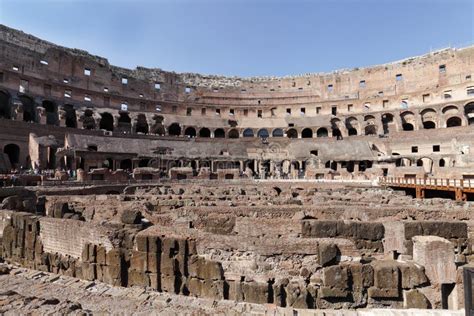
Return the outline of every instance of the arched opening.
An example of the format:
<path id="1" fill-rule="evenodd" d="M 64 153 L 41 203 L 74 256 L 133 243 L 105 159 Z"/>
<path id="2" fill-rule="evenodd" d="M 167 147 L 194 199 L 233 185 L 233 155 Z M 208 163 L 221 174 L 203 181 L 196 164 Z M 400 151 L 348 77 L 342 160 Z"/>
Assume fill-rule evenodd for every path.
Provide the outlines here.
<path id="1" fill-rule="evenodd" d="M 139 167 L 148 167 L 150 162 L 150 159 L 146 158 L 142 158 L 144 159 L 140 159 L 139 162 L 138 168 Z"/>
<path id="2" fill-rule="evenodd" d="M 287 132 L 286 133 L 288 138 L 298 138 L 298 131 L 297 133 L 296 129 L 292 129 L 294 128 L 287 130 Z"/>
<path id="3" fill-rule="evenodd" d="M 394 117 L 392 114 L 388 113 L 387 113 L 383 115 L 382 116 L 382 122 L 383 132 L 384 134 L 388 134 L 389 132 L 389 124 L 394 122 Z"/>
<path id="4" fill-rule="evenodd" d="M 225 131 L 223 129 L 219 128 L 215 130 L 214 133 L 214 138 L 225 138 Z"/>
<path id="5" fill-rule="evenodd" d="M 19 97 L 23 107 L 23 121 L 28 122 L 36 122 L 36 106 L 34 101 L 30 97 L 23 95 Z"/>
<path id="6" fill-rule="evenodd" d="M 349 128 L 348 129 L 348 136 L 357 136 L 357 129 L 356 129 L 352 127 L 351 127 Z"/>
<path id="7" fill-rule="evenodd" d="M 144 114 L 140 114 L 137 116 L 136 129 L 136 133 L 148 134 L 149 130 L 149 126 L 145 115 Z"/>
<path id="8" fill-rule="evenodd" d="M 168 128 L 168 135 L 173 136 L 180 136 L 181 134 L 181 128 L 179 124 L 177 123 L 172 123 Z"/>
<path id="9" fill-rule="evenodd" d="M 424 121 L 423 124 L 423 128 L 426 129 L 434 129 L 436 128 L 436 124 L 432 121 Z"/>
<path id="10" fill-rule="evenodd" d="M 321 137 L 328 137 L 328 130 L 326 128 L 322 127 L 323 128 L 319 128 L 316 133 L 318 138 Z"/>
<path id="11" fill-rule="evenodd" d="M 413 124 L 409 123 L 406 123 L 402 124 L 403 131 L 413 131 L 414 129 L 414 128 Z"/>
<path id="12" fill-rule="evenodd" d="M 366 136 L 372 135 L 376 135 L 377 134 L 376 127 L 375 125 L 367 125 L 364 130 Z"/>
<path id="13" fill-rule="evenodd" d="M 423 164 L 423 160 L 422 159 L 418 159 L 416 163 L 417 166 L 421 166 L 422 168 Z"/>
<path id="14" fill-rule="evenodd" d="M 261 138 L 267 138 L 269 137 L 269 133 L 267 129 L 261 129 L 257 132 L 257 136 Z"/>
<path id="15" fill-rule="evenodd" d="M 275 129 L 274 129 L 272 133 L 272 137 L 283 137 L 284 135 L 284 133 L 282 129 L 278 128 L 277 128 Z"/>
<path id="16" fill-rule="evenodd" d="M 243 133 L 243 137 L 254 137 L 254 133 L 252 129 L 248 128 L 244 130 Z"/>
<path id="17" fill-rule="evenodd" d="M 302 130 L 302 135 L 301 133 L 302 138 L 311 138 L 313 137 L 313 133 L 312 129 L 308 128 L 306 128 Z"/>
<path id="18" fill-rule="evenodd" d="M 69 104 L 65 104 L 67 105 L 64 105 L 63 109 L 65 112 L 65 121 L 66 127 L 75 128 L 77 128 L 77 119 L 76 112 L 73 106 Z"/>
<path id="19" fill-rule="evenodd" d="M 191 127 L 189 127 L 185 129 L 185 136 L 192 137 L 190 138 L 196 137 L 196 132 L 195 128 Z"/>
<path id="20" fill-rule="evenodd" d="M 439 162 L 439 167 L 445 167 L 445 163 L 446 164 L 444 159 L 440 159 Z"/>
<path id="21" fill-rule="evenodd" d="M 474 124 L 474 102 L 470 102 L 464 107 L 465 111 L 465 116 L 467 117 L 469 126 Z"/>
<path id="22" fill-rule="evenodd" d="M 91 129 L 89 130 L 95 129 L 95 121 L 93 117 L 93 113 L 92 110 L 88 109 L 86 109 L 84 113 L 83 124 L 83 128 L 86 129 Z"/>
<path id="23" fill-rule="evenodd" d="M 166 134 L 165 131 L 165 129 L 163 125 L 163 120 L 164 120 L 163 116 L 159 115 L 155 115 L 153 118 L 153 119 L 155 122 L 151 128 L 150 133 L 155 134 L 162 136 Z"/>
<path id="24" fill-rule="evenodd" d="M 348 132 L 348 136 L 355 136 L 359 134 L 358 131 L 359 124 L 357 119 L 354 117 L 350 117 L 346 119 L 346 123 L 345 124 Z"/>
<path id="25" fill-rule="evenodd" d="M 117 126 L 118 132 L 127 134 L 131 133 L 131 119 L 128 113 L 129 112 L 119 112 L 119 117 L 117 122 Z"/>
<path id="26" fill-rule="evenodd" d="M 42 105 L 45 110 L 46 114 L 46 121 L 47 125 L 57 125 L 58 121 L 57 107 L 56 104 L 51 101 L 46 100 L 42 102 Z"/>
<path id="27" fill-rule="evenodd" d="M 120 165 L 120 169 L 127 170 L 132 170 L 132 160 L 130 159 L 123 159 L 125 160 L 121 160 Z"/>
<path id="28" fill-rule="evenodd" d="M 14 144 L 9 144 L 4 147 L 4 151 L 3 152 L 8 155 L 12 167 L 17 167 L 15 166 L 19 163 L 20 153 L 20 149 L 18 145 Z"/>
<path id="29" fill-rule="evenodd" d="M 11 116 L 10 95 L 8 93 L 1 91 L 0 92 L 0 117 L 7 119 L 9 119 L 12 117 Z"/>
<path id="30" fill-rule="evenodd" d="M 99 124 L 99 128 L 105 130 L 109 131 L 113 131 L 114 127 L 114 121 L 113 117 L 110 113 L 106 112 L 105 112 L 101 114 L 101 119 Z"/>
<path id="31" fill-rule="evenodd" d="M 199 136 L 205 138 L 210 138 L 211 134 L 210 130 L 207 128 L 201 128 L 199 132 Z"/>
<path id="32" fill-rule="evenodd" d="M 337 128 L 333 128 L 332 131 L 333 138 L 334 136 L 337 140 L 341 140 L 343 139 L 341 131 Z"/>
<path id="33" fill-rule="evenodd" d="M 228 137 L 232 139 L 236 139 L 239 138 L 239 134 L 238 130 L 234 129 L 230 130 L 228 133 Z"/>
<path id="34" fill-rule="evenodd" d="M 448 128 L 453 127 L 461 126 L 462 124 L 462 122 L 460 118 L 458 117 L 452 117 L 447 120 L 447 126 Z"/>

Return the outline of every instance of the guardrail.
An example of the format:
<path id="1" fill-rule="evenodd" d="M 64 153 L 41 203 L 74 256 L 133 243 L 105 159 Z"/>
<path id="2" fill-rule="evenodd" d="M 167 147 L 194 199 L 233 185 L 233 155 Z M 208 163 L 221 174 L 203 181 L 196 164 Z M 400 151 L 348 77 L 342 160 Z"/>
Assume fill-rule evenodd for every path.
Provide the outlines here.
<path id="1" fill-rule="evenodd" d="M 474 179 L 457 179 L 435 178 L 415 178 L 393 177 L 382 177 L 379 182 L 385 185 L 396 185 L 419 186 L 445 188 L 474 188 Z"/>

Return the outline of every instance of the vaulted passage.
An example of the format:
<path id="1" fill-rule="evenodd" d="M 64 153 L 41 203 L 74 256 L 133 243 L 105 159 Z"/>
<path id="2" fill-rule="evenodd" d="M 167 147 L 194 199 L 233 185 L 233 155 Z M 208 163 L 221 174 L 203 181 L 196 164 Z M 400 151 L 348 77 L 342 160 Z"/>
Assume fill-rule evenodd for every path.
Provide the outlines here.
<path id="1" fill-rule="evenodd" d="M 312 138 L 313 136 L 313 132 L 310 128 L 306 128 L 302 130 L 302 138 Z"/>
<path id="2" fill-rule="evenodd" d="M 114 121 L 113 117 L 110 113 L 106 112 L 105 112 L 101 114 L 101 118 L 99 126 L 100 129 L 103 129 L 109 131 L 113 131 L 114 129 Z"/>
<path id="3" fill-rule="evenodd" d="M 0 118 L 4 118 L 9 119 L 11 118 L 11 114 L 10 97 L 6 92 L 0 91 Z"/>
<path id="4" fill-rule="evenodd" d="M 136 129 L 136 133 L 139 133 L 148 134 L 149 130 L 149 126 L 145 115 L 144 114 L 140 114 L 137 116 Z"/>
<path id="5" fill-rule="evenodd" d="M 181 128 L 179 124 L 177 123 L 172 123 L 168 128 L 168 134 L 172 136 L 177 136 L 181 135 Z"/>
<path id="6" fill-rule="evenodd" d="M 457 127 L 462 125 L 462 122 L 460 118 L 458 117 L 452 117 L 447 120 L 447 127 Z"/>
<path id="7" fill-rule="evenodd" d="M 46 123 L 49 125 L 58 125 L 58 118 L 57 107 L 55 103 L 54 102 L 45 100 L 45 101 L 42 102 L 42 105 L 45 110 L 46 114 Z"/>
<path id="8" fill-rule="evenodd" d="M 239 132 L 235 129 L 233 129 L 228 132 L 228 137 L 232 139 L 240 138 L 239 137 Z"/>
<path id="9" fill-rule="evenodd" d="M 36 105 L 34 101 L 29 97 L 25 95 L 23 95 L 19 97 L 23 107 L 23 121 L 28 122 L 36 122 Z"/>
<path id="10" fill-rule="evenodd" d="M 219 128 L 215 130 L 214 133 L 214 138 L 225 138 L 225 131 L 222 129 Z"/>
<path id="11" fill-rule="evenodd" d="M 195 128 L 191 127 L 189 127 L 185 129 L 185 136 L 192 137 L 196 137 L 196 132 Z"/>
<path id="12" fill-rule="evenodd" d="M 77 119 L 76 112 L 73 106 L 69 104 L 66 104 L 63 108 L 65 112 L 65 123 L 66 127 L 75 128 L 77 127 Z"/>
<path id="13" fill-rule="evenodd" d="M 12 167 L 17 167 L 15 166 L 19 163 L 20 153 L 20 149 L 18 145 L 14 144 L 9 144 L 5 146 L 3 152 L 8 155 Z"/>
<path id="14" fill-rule="evenodd" d="M 328 130 L 325 128 L 319 128 L 317 131 L 317 137 L 328 137 Z"/>
<path id="15" fill-rule="evenodd" d="M 211 137 L 211 133 L 209 129 L 207 128 L 201 128 L 199 132 L 199 136 L 205 138 L 209 138 Z"/>

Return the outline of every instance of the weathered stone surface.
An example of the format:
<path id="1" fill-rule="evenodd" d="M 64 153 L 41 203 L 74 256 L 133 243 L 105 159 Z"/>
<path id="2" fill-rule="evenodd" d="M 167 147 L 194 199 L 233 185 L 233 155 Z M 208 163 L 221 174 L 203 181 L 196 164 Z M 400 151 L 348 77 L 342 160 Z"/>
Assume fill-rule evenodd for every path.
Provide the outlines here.
<path id="1" fill-rule="evenodd" d="M 435 236 L 417 236 L 413 238 L 413 261 L 423 266 L 424 266 L 426 275 L 432 284 L 452 283 L 456 282 L 456 270 L 453 244 L 449 241 L 443 238 Z"/>
<path id="2" fill-rule="evenodd" d="M 413 308 L 424 309 L 428 309 L 432 306 L 431 305 L 429 301 L 424 294 L 420 293 L 418 290 L 414 289 L 406 291 L 403 292 L 404 305 L 404 308 Z"/>
<path id="3" fill-rule="evenodd" d="M 337 257 L 340 253 L 338 248 L 337 245 L 330 243 L 319 243 L 318 246 L 318 258 L 319 264 L 323 266 L 330 265 L 336 263 Z"/>

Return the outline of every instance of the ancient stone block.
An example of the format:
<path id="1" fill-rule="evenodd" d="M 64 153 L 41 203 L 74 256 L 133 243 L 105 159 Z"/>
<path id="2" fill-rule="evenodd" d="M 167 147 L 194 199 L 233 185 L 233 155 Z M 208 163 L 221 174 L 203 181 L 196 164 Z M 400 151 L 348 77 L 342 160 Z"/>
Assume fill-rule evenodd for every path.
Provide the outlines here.
<path id="1" fill-rule="evenodd" d="M 348 275 L 347 270 L 345 267 L 337 266 L 328 266 L 330 267 L 325 267 L 323 270 L 323 282 L 324 286 L 332 288 L 343 289 L 347 289 L 348 287 Z"/>
<path id="2" fill-rule="evenodd" d="M 122 284 L 122 270 L 121 266 L 109 266 L 105 265 L 107 266 L 103 266 L 102 271 L 103 269 L 103 281 L 106 283 L 116 286 L 121 286 Z"/>
<path id="3" fill-rule="evenodd" d="M 97 275 L 96 274 L 96 264 L 93 263 L 83 262 L 81 268 L 82 266 L 81 271 L 82 277 L 83 279 L 91 281 L 96 279 Z"/>
<path id="4" fill-rule="evenodd" d="M 153 253 L 157 253 L 161 252 L 161 241 L 158 236 L 148 236 L 147 239 L 148 252 Z"/>
<path id="5" fill-rule="evenodd" d="M 116 266 L 120 266 L 122 263 L 122 257 L 120 249 L 115 248 L 106 253 L 106 265 Z"/>
<path id="6" fill-rule="evenodd" d="M 122 223 L 127 224 L 139 224 L 141 223 L 142 215 L 140 211 L 134 210 L 126 210 L 122 212 L 121 219 Z"/>
<path id="7" fill-rule="evenodd" d="M 430 309 L 431 305 L 429 301 L 424 294 L 415 289 L 411 289 L 413 290 L 404 291 L 403 294 L 403 308 L 407 308 Z"/>
<path id="8" fill-rule="evenodd" d="M 417 263 L 425 267 L 425 271 L 426 275 L 432 284 L 452 283 L 456 283 L 456 271 L 454 247 L 451 242 L 443 238 L 435 236 L 417 236 L 412 238 L 414 243 L 413 250 L 413 260 Z"/>
<path id="9" fill-rule="evenodd" d="M 229 290 L 228 289 L 229 300 L 239 301 L 238 302 L 245 300 L 244 299 L 242 287 L 242 283 L 240 281 L 230 280 L 231 281 L 227 281 Z"/>
<path id="10" fill-rule="evenodd" d="M 176 293 L 177 291 L 175 290 L 179 289 L 177 285 L 177 277 L 174 275 L 167 275 L 161 274 L 161 290 L 165 292 L 172 293 Z"/>
<path id="11" fill-rule="evenodd" d="M 323 266 L 330 265 L 336 263 L 337 257 L 340 253 L 338 248 L 336 244 L 330 243 L 319 243 L 318 246 L 318 263 Z"/>
<path id="12" fill-rule="evenodd" d="M 398 298 L 399 296 L 399 292 L 397 288 L 385 288 L 369 287 L 368 292 L 369 298 L 382 299 L 394 298 Z"/>
<path id="13" fill-rule="evenodd" d="M 136 250 L 142 252 L 147 252 L 148 250 L 148 240 L 147 236 L 145 236 L 137 235 L 135 239 L 136 246 Z"/>
<path id="14" fill-rule="evenodd" d="M 352 281 L 352 285 L 353 289 L 357 289 L 366 288 L 372 286 L 374 277 L 373 274 L 373 269 L 371 265 L 367 264 L 355 263 L 351 263 L 349 267 L 348 267 L 351 275 Z"/>
<path id="15" fill-rule="evenodd" d="M 160 273 L 160 261 L 161 261 L 160 257 L 160 253 L 156 253 L 152 252 L 153 253 L 148 252 L 150 253 L 147 253 L 147 271 L 149 272 L 156 273 Z"/>
<path id="16" fill-rule="evenodd" d="M 371 264 L 374 270 L 374 287 L 381 289 L 397 289 L 398 292 L 399 277 L 399 273 L 397 261 L 387 260 L 382 261 L 376 261 Z"/>
<path id="17" fill-rule="evenodd" d="M 137 251 L 133 250 L 131 251 L 130 264 L 130 268 L 134 270 L 143 272 L 147 271 L 147 253 L 145 252 Z"/>
<path id="18" fill-rule="evenodd" d="M 348 296 L 348 291 L 345 289 L 337 288 L 333 288 L 325 286 L 324 286 L 320 288 L 318 294 L 320 298 L 344 298 Z"/>
<path id="19" fill-rule="evenodd" d="M 106 251 L 105 247 L 101 246 L 97 246 L 97 250 L 96 261 L 98 264 L 105 265 L 106 263 Z"/>
<path id="20" fill-rule="evenodd" d="M 222 300 L 224 297 L 224 281 L 202 280 L 201 292 L 201 296 L 205 298 L 209 298 L 218 300 Z"/>
<path id="21" fill-rule="evenodd" d="M 223 270 L 221 264 L 218 262 L 204 259 L 206 258 L 197 257 L 193 257 L 188 264 L 188 272 L 190 276 L 200 278 L 200 279 L 219 280 L 223 279 Z"/>
<path id="22" fill-rule="evenodd" d="M 302 220 L 302 233 L 303 237 L 313 237 L 317 238 L 336 237 L 337 233 L 337 227 L 338 221 L 330 221 L 308 220 Z"/>
<path id="23" fill-rule="evenodd" d="M 150 286 L 149 279 L 146 273 L 142 271 L 137 271 L 132 269 L 130 270 L 129 268 L 128 275 L 128 286 Z"/>
<path id="24" fill-rule="evenodd" d="M 269 293 L 268 292 L 269 288 L 267 283 L 259 283 L 255 282 L 247 283 L 249 282 L 245 282 L 243 283 L 242 284 L 242 293 L 243 291 L 245 301 L 247 302 L 263 304 L 268 303 L 268 297 Z"/>
<path id="25" fill-rule="evenodd" d="M 407 263 L 399 265 L 399 269 L 401 274 L 401 285 L 403 289 L 413 288 L 423 284 L 427 282 L 428 280 L 424 272 L 424 268 L 416 265 L 412 263 Z"/>

